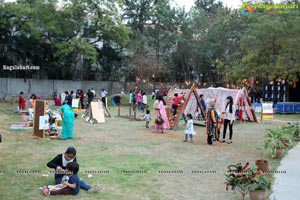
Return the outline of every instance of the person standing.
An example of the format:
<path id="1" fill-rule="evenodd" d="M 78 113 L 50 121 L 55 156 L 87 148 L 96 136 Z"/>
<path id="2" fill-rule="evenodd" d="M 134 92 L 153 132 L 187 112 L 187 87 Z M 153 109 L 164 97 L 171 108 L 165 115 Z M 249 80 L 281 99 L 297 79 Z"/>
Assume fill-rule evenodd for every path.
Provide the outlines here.
<path id="1" fill-rule="evenodd" d="M 156 110 L 157 111 L 156 114 L 156 118 L 160 117 L 164 120 L 163 124 L 159 125 L 160 124 L 155 124 L 155 131 L 162 131 L 160 132 L 165 133 L 165 129 L 166 130 L 170 129 L 170 126 L 166 111 L 166 103 L 163 97 L 161 96 L 158 97 L 158 102 Z"/>
<path id="2" fill-rule="evenodd" d="M 26 105 L 26 101 L 24 97 L 24 93 L 22 90 L 19 94 L 19 111 L 25 110 Z"/>
<path id="3" fill-rule="evenodd" d="M 142 110 L 144 113 L 144 110 L 148 110 L 147 105 L 147 96 L 145 92 L 144 92 L 142 96 Z"/>
<path id="4" fill-rule="evenodd" d="M 129 95 L 129 104 L 132 104 L 133 102 L 133 95 L 132 90 L 130 90 Z"/>
<path id="5" fill-rule="evenodd" d="M 84 99 L 84 93 L 82 89 L 79 90 L 79 94 L 80 98 L 79 96 L 80 100 L 81 108 L 84 109 L 84 103 L 83 105 Z"/>
<path id="6" fill-rule="evenodd" d="M 207 107 L 206 109 L 206 103 L 203 97 L 205 96 L 202 94 L 201 93 L 199 97 L 200 97 L 199 101 L 200 99 L 200 103 L 203 110 L 201 110 L 197 105 L 197 111 L 200 111 L 202 119 L 206 120 L 205 119 L 205 115 Z"/>
<path id="7" fill-rule="evenodd" d="M 185 134 L 185 138 L 184 142 L 187 142 L 189 136 L 191 140 L 191 144 L 192 143 L 194 142 L 193 137 L 194 134 L 195 136 L 196 132 L 194 131 L 193 124 L 193 119 L 192 114 L 189 113 L 186 115 L 187 119 Z"/>
<path id="8" fill-rule="evenodd" d="M 58 97 L 58 93 L 56 92 L 54 92 L 54 97 L 53 97 L 55 104 L 55 106 L 61 106 L 61 101 Z"/>
<path id="9" fill-rule="evenodd" d="M 236 110 L 234 105 L 233 104 L 233 100 L 232 96 L 228 96 L 226 99 L 226 101 L 225 112 L 221 113 L 224 115 L 224 123 L 223 136 L 223 140 L 219 142 L 223 143 L 227 141 L 225 139 L 226 135 L 226 131 L 228 124 L 229 126 L 229 141 L 226 143 L 231 144 L 232 142 L 233 128 L 233 124 L 235 120 L 235 112 Z"/>
<path id="10" fill-rule="evenodd" d="M 60 140 L 61 139 L 74 139 L 74 135 L 73 131 L 74 127 L 74 113 L 72 109 L 68 104 L 64 103 L 64 105 L 60 107 L 60 111 L 62 116 L 63 123 L 62 124 L 62 132 Z"/>
<path id="11" fill-rule="evenodd" d="M 217 127 L 218 120 L 217 113 L 215 110 L 214 105 L 215 105 L 215 101 L 216 100 L 212 99 L 208 102 L 208 108 L 206 114 L 206 125 L 207 143 L 210 145 L 212 145 L 212 140 L 216 141 L 215 140 L 216 135 L 215 135 Z"/>
<path id="12" fill-rule="evenodd" d="M 37 98 L 35 94 L 32 94 L 30 97 L 30 102 L 29 100 L 31 108 L 34 108 L 35 104 L 35 102 Z"/>
<path id="13" fill-rule="evenodd" d="M 106 92 L 103 88 L 101 91 L 101 98 L 104 105 L 106 108 L 106 97 L 108 93 L 109 92 Z"/>
<path id="14" fill-rule="evenodd" d="M 90 90 L 88 90 L 87 95 L 88 99 L 88 103 L 87 108 L 93 100 L 94 98 L 94 93 Z"/>
<path id="15" fill-rule="evenodd" d="M 65 103 L 71 107 L 72 107 L 72 97 L 67 90 L 66 92 L 65 90 L 65 98 L 64 103 Z"/>
<path id="16" fill-rule="evenodd" d="M 138 111 L 141 111 L 142 109 L 142 101 L 143 103 L 142 91 L 140 90 L 137 95 L 137 98 L 136 98 L 138 105 Z"/>

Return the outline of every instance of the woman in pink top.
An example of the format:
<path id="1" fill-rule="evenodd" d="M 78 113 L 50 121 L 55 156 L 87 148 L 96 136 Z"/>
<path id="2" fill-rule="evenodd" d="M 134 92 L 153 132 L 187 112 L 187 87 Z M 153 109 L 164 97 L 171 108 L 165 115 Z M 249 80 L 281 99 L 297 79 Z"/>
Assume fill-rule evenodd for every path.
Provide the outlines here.
<path id="1" fill-rule="evenodd" d="M 142 91 L 139 91 L 137 95 L 138 109 L 140 111 L 142 111 L 142 101 L 143 103 Z"/>
<path id="2" fill-rule="evenodd" d="M 157 119 L 160 116 L 164 121 L 164 123 L 160 125 L 156 124 L 155 125 L 155 131 L 162 131 L 160 132 L 165 133 L 165 129 L 166 130 L 170 129 L 170 126 L 166 111 L 166 106 L 165 106 L 166 104 L 162 96 L 158 96 L 157 101 L 158 99 L 158 103 L 156 108 L 155 109 L 157 110 L 156 115 Z"/>

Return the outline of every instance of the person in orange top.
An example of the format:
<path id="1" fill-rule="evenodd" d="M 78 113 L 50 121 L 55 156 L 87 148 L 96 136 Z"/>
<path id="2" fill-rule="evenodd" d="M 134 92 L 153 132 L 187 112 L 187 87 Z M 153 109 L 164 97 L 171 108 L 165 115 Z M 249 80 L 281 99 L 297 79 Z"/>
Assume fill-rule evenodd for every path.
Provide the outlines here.
<path id="1" fill-rule="evenodd" d="M 26 105 L 26 101 L 24 97 L 24 93 L 22 90 L 19 95 L 19 110 L 22 111 L 20 110 L 25 110 Z"/>
<path id="2" fill-rule="evenodd" d="M 216 100 L 212 99 L 208 102 L 208 108 L 206 114 L 206 127 L 207 139 L 207 143 L 210 145 L 212 145 L 212 139 L 216 140 L 215 139 L 215 134 L 217 126 L 218 119 L 217 112 L 216 112 L 214 107 L 215 103 L 215 101 Z"/>
<path id="3" fill-rule="evenodd" d="M 35 102 L 35 101 L 37 98 L 35 94 L 32 94 L 30 98 L 31 109 L 32 108 L 34 108 Z"/>

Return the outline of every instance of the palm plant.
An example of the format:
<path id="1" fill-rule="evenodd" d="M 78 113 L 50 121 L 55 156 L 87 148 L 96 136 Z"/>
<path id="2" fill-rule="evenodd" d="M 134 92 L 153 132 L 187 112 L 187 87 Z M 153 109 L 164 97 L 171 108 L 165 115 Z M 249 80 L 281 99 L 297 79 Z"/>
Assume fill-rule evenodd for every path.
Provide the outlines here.
<path id="1" fill-rule="evenodd" d="M 282 140 L 286 139 L 286 135 L 283 128 L 281 127 L 277 127 L 279 128 L 272 129 L 268 129 L 268 133 L 265 137 L 264 142 L 264 148 L 269 150 L 269 152 L 272 158 L 276 157 L 278 151 L 286 148 L 284 144 L 283 145 Z"/>

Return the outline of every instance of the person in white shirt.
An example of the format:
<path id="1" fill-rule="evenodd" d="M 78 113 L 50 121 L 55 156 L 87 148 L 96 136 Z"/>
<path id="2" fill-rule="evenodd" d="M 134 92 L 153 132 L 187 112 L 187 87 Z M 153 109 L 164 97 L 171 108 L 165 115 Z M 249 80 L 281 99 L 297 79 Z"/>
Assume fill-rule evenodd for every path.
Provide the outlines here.
<path id="1" fill-rule="evenodd" d="M 149 124 L 152 118 L 150 112 L 150 110 L 146 110 L 146 113 L 142 119 L 143 120 L 147 121 L 146 122 L 146 128 L 149 128 Z"/>
<path id="2" fill-rule="evenodd" d="M 102 101 L 105 107 L 106 107 L 106 97 L 108 93 L 109 92 L 106 92 L 103 88 L 101 91 L 101 95 Z"/>
<path id="3" fill-rule="evenodd" d="M 142 111 L 144 112 L 145 109 L 147 109 L 147 96 L 145 92 L 144 91 L 142 98 Z"/>
<path id="4" fill-rule="evenodd" d="M 230 144 L 232 143 L 233 125 L 233 124 L 235 120 L 235 114 L 236 110 L 234 104 L 233 105 L 233 100 L 232 96 L 228 96 L 226 99 L 226 101 L 225 112 L 221 113 L 224 115 L 224 123 L 223 136 L 223 140 L 219 141 L 222 143 L 226 142 L 225 138 L 226 136 L 226 130 L 229 123 L 229 141 L 226 143 Z"/>
<path id="5" fill-rule="evenodd" d="M 184 142 L 187 142 L 188 138 L 189 136 L 191 140 L 191 144 L 192 143 L 194 142 L 193 137 L 196 133 L 194 130 L 193 125 L 193 119 L 192 114 L 188 113 L 186 116 L 188 120 L 186 126 L 185 134 L 185 138 Z"/>

